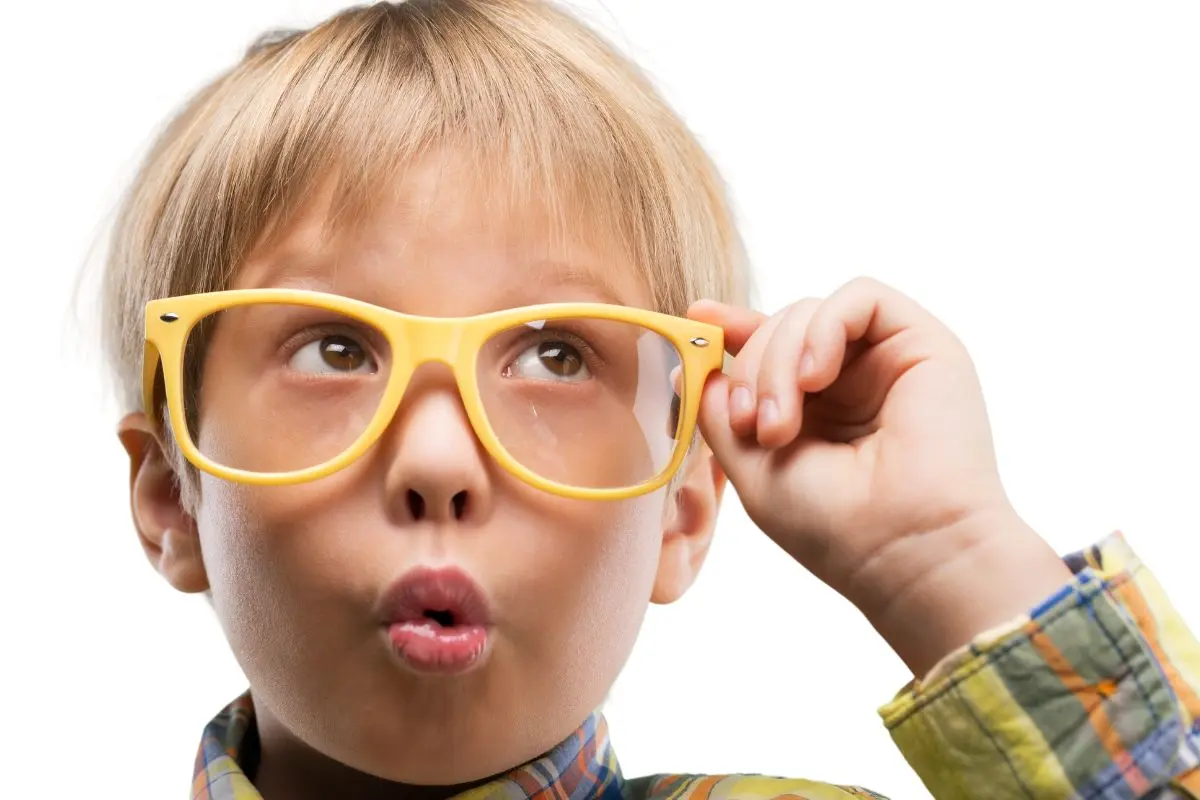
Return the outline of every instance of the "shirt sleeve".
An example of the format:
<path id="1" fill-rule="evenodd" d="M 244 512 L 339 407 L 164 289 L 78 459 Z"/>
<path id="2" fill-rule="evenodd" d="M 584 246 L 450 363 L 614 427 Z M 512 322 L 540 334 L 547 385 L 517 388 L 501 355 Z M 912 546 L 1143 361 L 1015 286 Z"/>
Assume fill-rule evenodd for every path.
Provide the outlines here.
<path id="1" fill-rule="evenodd" d="M 1118 531 L 1088 550 L 1066 557 L 1074 575 L 1072 581 L 1026 616 L 980 636 L 908 686 L 879 712 L 899 750 L 937 799 L 1077 798 L 1081 800 L 1200 798 L 1200 646 L 1159 585 Z"/>

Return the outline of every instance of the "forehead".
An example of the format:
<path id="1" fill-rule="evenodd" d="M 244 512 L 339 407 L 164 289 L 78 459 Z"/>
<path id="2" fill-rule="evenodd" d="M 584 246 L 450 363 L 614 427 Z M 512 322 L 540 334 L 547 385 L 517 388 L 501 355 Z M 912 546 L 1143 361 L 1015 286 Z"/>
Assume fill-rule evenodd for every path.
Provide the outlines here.
<path id="1" fill-rule="evenodd" d="M 337 207 L 337 174 L 322 179 L 290 218 L 281 221 L 250 254 L 234 279 L 234 288 L 295 287 L 334 292 L 405 311 L 435 316 L 463 315 L 535 303 L 579 300 L 651 307 L 651 293 L 645 271 L 640 269 L 618 230 L 601 222 L 602 217 L 569 198 L 557 204 L 524 195 L 518 203 L 503 180 L 482 178 L 447 151 L 424 156 L 384 182 L 370 203 L 350 213 Z"/>

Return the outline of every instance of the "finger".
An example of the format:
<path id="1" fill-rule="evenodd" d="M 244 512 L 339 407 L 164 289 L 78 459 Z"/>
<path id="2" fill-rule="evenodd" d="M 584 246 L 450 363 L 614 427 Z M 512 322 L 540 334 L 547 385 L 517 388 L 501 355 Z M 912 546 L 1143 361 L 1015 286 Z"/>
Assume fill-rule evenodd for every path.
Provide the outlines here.
<path id="1" fill-rule="evenodd" d="M 730 417 L 734 430 L 742 437 L 753 437 L 756 429 L 758 412 L 757 381 L 763 351 L 786 312 L 780 312 L 763 322 L 741 349 L 728 368 L 730 395 Z"/>
<path id="2" fill-rule="evenodd" d="M 803 394 L 799 387 L 799 367 L 806 334 L 810 321 L 821 304 L 820 300 L 810 298 L 799 301 L 788 308 L 773 331 L 761 354 L 761 360 L 756 373 L 758 414 L 756 435 L 760 445 L 769 448 L 780 447 L 792 441 L 801 431 L 803 408 Z"/>
<path id="3" fill-rule="evenodd" d="M 730 389 L 727 376 L 715 372 L 708 380 L 703 391 L 698 418 L 698 423 L 702 437 L 733 484 L 737 486 L 747 471 L 747 459 L 757 447 L 748 441 L 731 426 L 729 402 Z"/>
<path id="4" fill-rule="evenodd" d="M 821 391 L 833 383 L 841 370 L 848 345 L 861 340 L 873 346 L 933 320 L 932 316 L 906 295 L 873 279 L 858 278 L 842 286 L 821 304 L 809 321 L 798 376 L 800 387 L 809 392 Z"/>
<path id="5" fill-rule="evenodd" d="M 735 357 L 759 327 L 768 319 L 767 315 L 755 310 L 731 305 L 712 300 L 700 300 L 689 306 L 687 317 L 694 320 L 716 325 L 724 329 L 725 335 L 725 350 Z"/>

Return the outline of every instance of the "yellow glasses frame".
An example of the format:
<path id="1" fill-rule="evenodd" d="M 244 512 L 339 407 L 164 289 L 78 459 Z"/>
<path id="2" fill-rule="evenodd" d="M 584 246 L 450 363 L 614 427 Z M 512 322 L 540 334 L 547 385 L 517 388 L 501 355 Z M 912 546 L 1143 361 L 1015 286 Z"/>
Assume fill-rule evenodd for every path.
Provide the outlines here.
<path id="1" fill-rule="evenodd" d="M 153 300 L 146 304 L 143 377 L 145 412 L 156 419 L 156 381 L 160 364 L 171 428 L 185 458 L 197 468 L 226 480 L 257 485 L 288 485 L 319 479 L 348 466 L 366 452 L 384 432 L 399 406 L 412 374 L 424 363 L 441 362 L 451 369 L 464 407 L 477 438 L 504 469 L 534 487 L 560 496 L 582 499 L 623 499 L 647 493 L 664 486 L 681 466 L 694 433 L 703 386 L 708 376 L 723 367 L 723 329 L 706 323 L 637 308 L 601 303 L 558 303 L 523 307 L 458 318 L 413 316 L 335 294 L 292 289 L 248 289 L 204 293 Z M 488 423 L 477 380 L 476 358 L 483 345 L 496 333 L 528 322 L 579 317 L 634 323 L 661 335 L 676 347 L 682 368 L 682 391 L 676 449 L 668 466 L 650 480 L 629 487 L 607 488 L 576 487 L 549 480 L 522 465 L 507 452 Z M 187 337 L 199 321 L 212 313 L 245 305 L 266 303 L 299 305 L 330 310 L 372 326 L 388 339 L 393 363 L 378 410 L 364 432 L 341 454 L 313 467 L 279 474 L 232 469 L 211 461 L 198 451 L 185 420 L 182 368 Z"/>

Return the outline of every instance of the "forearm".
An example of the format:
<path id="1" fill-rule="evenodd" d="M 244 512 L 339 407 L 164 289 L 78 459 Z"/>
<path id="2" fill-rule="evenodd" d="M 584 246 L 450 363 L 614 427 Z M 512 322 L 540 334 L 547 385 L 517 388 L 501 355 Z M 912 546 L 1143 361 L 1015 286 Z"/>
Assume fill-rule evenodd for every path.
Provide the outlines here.
<path id="1" fill-rule="evenodd" d="M 899 592 L 864 602 L 860 607 L 868 619 L 917 677 L 925 675 L 937 662 L 982 633 L 1027 612 L 1069 581 L 1073 575 L 1053 549 L 1014 512 L 1006 510 L 977 515 L 958 523 L 956 528 L 924 534 L 926 540 L 939 539 L 945 547 L 931 549 L 927 540 L 923 547 L 924 553 L 943 551 L 945 556 L 915 570 L 915 574 Z"/>

